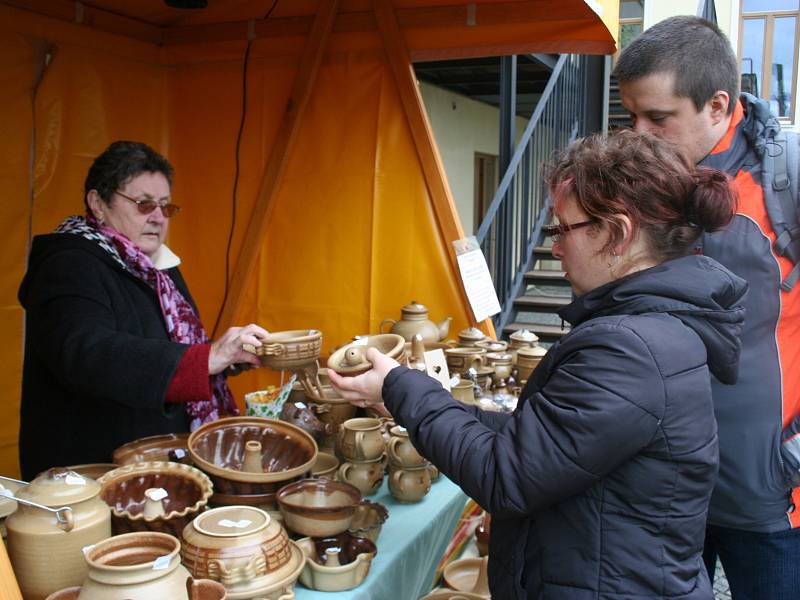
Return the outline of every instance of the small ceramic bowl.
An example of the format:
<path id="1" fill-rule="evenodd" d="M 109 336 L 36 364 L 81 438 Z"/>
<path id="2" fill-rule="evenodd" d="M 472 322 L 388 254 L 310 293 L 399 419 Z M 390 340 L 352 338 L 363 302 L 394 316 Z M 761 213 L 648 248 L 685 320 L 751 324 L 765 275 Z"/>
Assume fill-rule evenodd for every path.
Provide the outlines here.
<path id="1" fill-rule="evenodd" d="M 152 436 L 138 439 L 117 448 L 111 456 L 114 463 L 121 466 L 140 462 L 163 461 L 188 462 L 188 433 L 177 433 Z"/>
<path id="2" fill-rule="evenodd" d="M 488 557 L 481 558 L 464 558 L 456 560 L 447 565 L 443 572 L 443 578 L 447 586 L 462 593 L 467 592 L 486 599 L 490 598 L 490 594 L 487 571 Z"/>
<path id="3" fill-rule="evenodd" d="M 356 507 L 362 498 L 358 489 L 350 484 L 323 479 L 306 479 L 286 486 L 279 490 L 276 499 L 285 523 L 289 529 L 299 534 L 312 537 L 321 537 L 337 535 L 345 531 L 350 527 Z"/>
<path id="4" fill-rule="evenodd" d="M 388 509 L 382 504 L 366 500 L 362 500 L 357 507 L 348 532 L 355 536 L 366 538 L 376 543 L 383 524 L 388 518 Z"/>
<path id="5" fill-rule="evenodd" d="M 126 466 L 110 471 L 97 480 L 101 487 L 100 496 L 112 509 L 112 529 L 115 535 L 136 531 L 154 531 L 171 534 L 180 539 L 183 530 L 187 524 L 205 509 L 212 494 L 212 483 L 206 475 L 197 469 L 184 464 L 172 462 L 145 462 Z M 166 493 L 164 497 L 147 495 L 154 490 L 162 490 Z"/>
<path id="6" fill-rule="evenodd" d="M 344 533 L 338 536 L 320 539 L 303 538 L 297 542 L 306 557 L 306 564 L 299 580 L 307 587 L 320 591 L 333 592 L 351 589 L 361 584 L 368 574 L 372 560 L 378 551 L 373 542 L 367 539 Z"/>
<path id="7" fill-rule="evenodd" d="M 316 460 L 311 470 L 312 477 L 333 479 L 334 478 L 339 467 L 339 461 L 336 456 L 323 452 L 319 452 Z"/>
<path id="8" fill-rule="evenodd" d="M 366 359 L 366 349 L 372 347 L 403 364 L 405 355 L 404 350 L 406 341 L 402 336 L 394 334 L 380 334 L 368 336 L 345 345 L 335 351 L 328 360 L 327 366 L 341 375 L 346 376 L 355 376 L 366 372 L 372 368 L 372 364 Z"/>

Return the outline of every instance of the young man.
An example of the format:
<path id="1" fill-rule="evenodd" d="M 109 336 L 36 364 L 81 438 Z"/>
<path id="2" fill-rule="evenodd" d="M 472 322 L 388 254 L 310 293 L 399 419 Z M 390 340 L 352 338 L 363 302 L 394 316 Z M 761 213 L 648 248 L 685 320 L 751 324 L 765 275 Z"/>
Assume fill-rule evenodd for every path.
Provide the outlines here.
<path id="1" fill-rule="evenodd" d="M 800 488 L 792 489 L 792 473 L 781 440 L 796 428 L 800 405 L 800 284 L 787 293 L 779 286 L 794 266 L 790 260 L 776 255 L 772 247 L 776 238 L 768 215 L 761 183 L 761 165 L 765 146 L 765 129 L 777 125 L 767 103 L 739 92 L 738 62 L 725 35 L 713 24 L 697 17 L 679 16 L 662 21 L 639 36 L 623 52 L 616 67 L 623 105 L 632 115 L 635 129 L 651 131 L 677 144 L 693 162 L 727 171 L 739 196 L 739 211 L 728 229 L 701 237 L 703 251 L 749 282 L 738 383 L 731 387 L 712 381 L 720 444 L 720 470 L 708 517 L 705 560 L 711 576 L 718 555 L 726 572 L 734 599 L 797 600 L 800 596 L 800 528 Z"/>

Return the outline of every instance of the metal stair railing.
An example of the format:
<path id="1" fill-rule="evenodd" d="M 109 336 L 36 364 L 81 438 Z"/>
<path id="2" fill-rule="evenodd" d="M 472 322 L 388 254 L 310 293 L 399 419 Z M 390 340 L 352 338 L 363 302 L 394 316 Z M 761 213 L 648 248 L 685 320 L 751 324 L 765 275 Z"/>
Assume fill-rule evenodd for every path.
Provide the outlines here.
<path id="1" fill-rule="evenodd" d="M 543 163 L 552 157 L 554 151 L 565 146 L 578 135 L 586 113 L 586 57 L 579 55 L 561 55 L 550 77 L 543 93 L 523 133 L 495 195 L 475 236 L 486 257 L 502 310 L 494 319 L 495 329 L 501 332 L 512 315 L 515 301 L 524 283 L 524 274 L 530 268 L 534 249 L 542 241 L 541 228 L 548 221 L 550 201 L 540 168 Z"/>

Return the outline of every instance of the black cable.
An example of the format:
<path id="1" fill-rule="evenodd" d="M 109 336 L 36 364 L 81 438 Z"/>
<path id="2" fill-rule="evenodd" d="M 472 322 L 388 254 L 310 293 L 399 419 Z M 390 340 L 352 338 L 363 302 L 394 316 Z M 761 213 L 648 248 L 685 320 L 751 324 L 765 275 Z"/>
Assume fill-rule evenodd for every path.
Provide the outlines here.
<path id="1" fill-rule="evenodd" d="M 248 39 L 243 61 L 242 78 L 242 103 L 241 116 L 235 146 L 235 170 L 232 194 L 231 223 L 226 247 L 225 264 L 225 276 L 224 293 L 222 301 L 213 330 L 212 336 L 216 336 L 222 314 L 229 294 L 230 276 L 230 254 L 233 236 L 235 231 L 236 217 L 237 195 L 240 171 L 240 156 L 241 144 L 247 112 L 247 77 L 250 54 L 254 39 Z M 268 19 L 276 7 L 279 0 L 274 1 L 262 20 Z"/>

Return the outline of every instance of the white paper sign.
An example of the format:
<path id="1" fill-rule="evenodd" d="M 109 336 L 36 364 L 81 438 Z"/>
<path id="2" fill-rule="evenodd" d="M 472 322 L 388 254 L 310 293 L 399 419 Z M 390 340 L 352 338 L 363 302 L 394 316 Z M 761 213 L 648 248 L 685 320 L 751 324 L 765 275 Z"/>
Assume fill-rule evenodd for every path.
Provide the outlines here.
<path id="1" fill-rule="evenodd" d="M 429 351 L 425 352 L 425 359 L 426 371 L 429 376 L 439 381 L 446 391 L 450 391 L 450 375 L 443 350 L 439 349 Z"/>
<path id="2" fill-rule="evenodd" d="M 501 309 L 484 255 L 473 238 L 463 243 L 475 248 L 456 255 L 464 288 L 476 321 L 480 322 L 495 314 L 500 313 Z"/>

